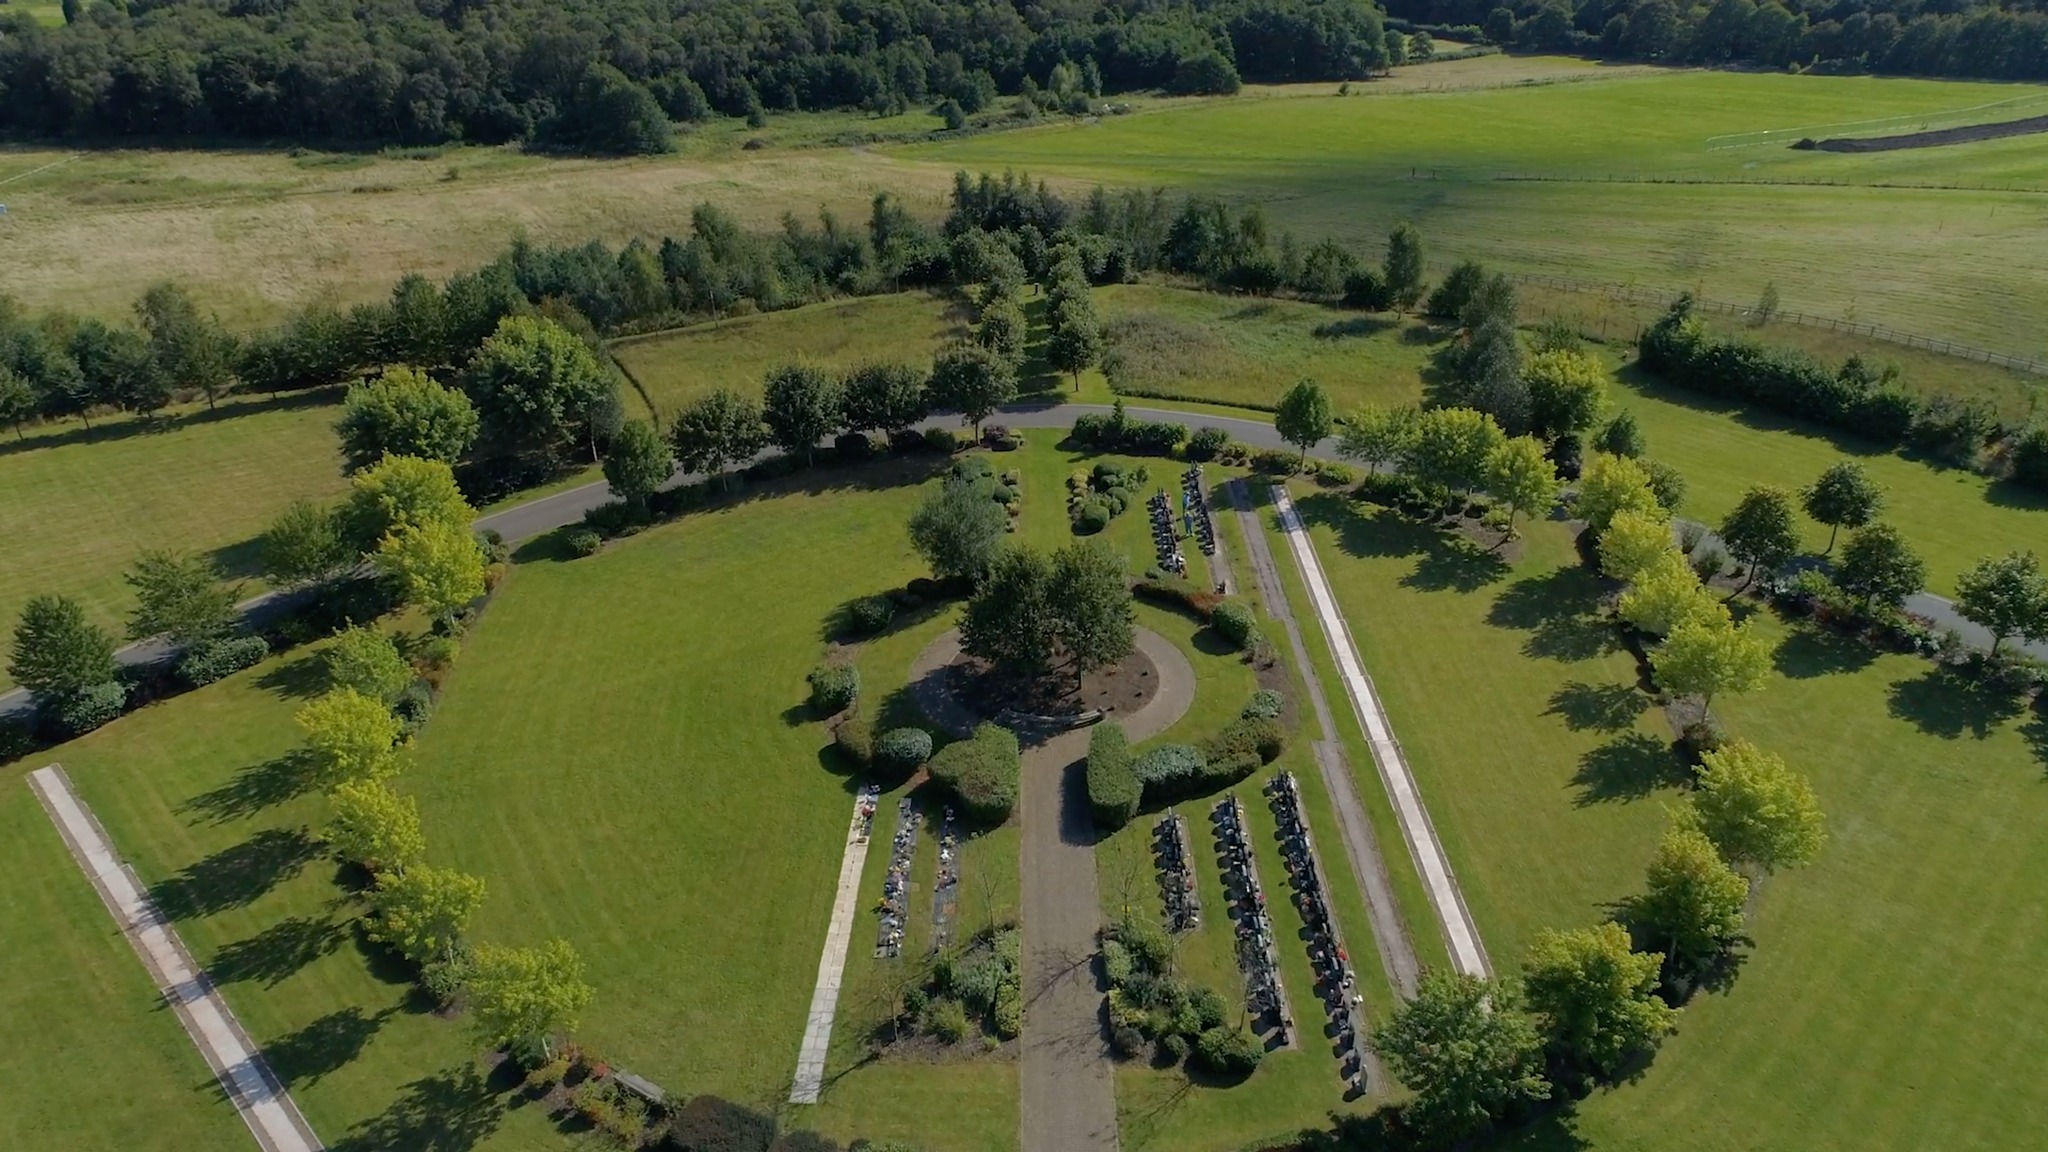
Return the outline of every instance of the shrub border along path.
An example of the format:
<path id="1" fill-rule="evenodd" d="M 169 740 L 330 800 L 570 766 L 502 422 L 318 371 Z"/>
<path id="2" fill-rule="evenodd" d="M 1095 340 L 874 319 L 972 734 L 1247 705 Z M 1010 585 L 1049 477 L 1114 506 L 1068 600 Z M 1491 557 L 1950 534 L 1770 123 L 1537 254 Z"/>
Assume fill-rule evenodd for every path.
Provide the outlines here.
<path id="1" fill-rule="evenodd" d="M 29 773 L 27 780 L 73 856 L 120 927 L 171 1008 L 218 1079 L 223 1092 L 265 1152 L 318 1152 L 325 1148 L 262 1055 L 151 899 L 133 872 L 116 853 L 102 826 L 76 794 L 61 766 L 53 764 Z"/>
<path id="2" fill-rule="evenodd" d="M 1453 967 L 1462 974 L 1485 977 L 1492 974 L 1481 938 L 1402 752 L 1304 528 L 1284 486 L 1276 483 L 1270 489 L 1283 533 L 1292 550 L 1352 705 L 1367 739 L 1427 893 L 1442 924 Z"/>

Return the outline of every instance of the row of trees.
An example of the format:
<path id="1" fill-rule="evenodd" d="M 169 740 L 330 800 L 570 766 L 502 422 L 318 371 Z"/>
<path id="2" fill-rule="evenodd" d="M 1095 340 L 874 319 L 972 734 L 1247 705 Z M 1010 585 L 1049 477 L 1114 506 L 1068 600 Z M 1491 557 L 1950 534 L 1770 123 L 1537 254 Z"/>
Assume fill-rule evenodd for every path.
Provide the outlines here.
<path id="1" fill-rule="evenodd" d="M 166 281 L 150 287 L 134 302 L 134 328 L 60 312 L 32 320 L 14 300 L 0 294 L 0 423 L 11 425 L 19 437 L 25 422 L 78 416 L 89 426 L 95 413 L 113 410 L 150 415 L 181 399 L 203 398 L 210 407 L 234 389 L 242 346 L 212 315 L 203 313 L 180 286 Z"/>
<path id="2" fill-rule="evenodd" d="M 959 0 L 799 3 L 795 0 L 709 0 L 679 8 L 646 0 L 581 0 L 569 5 L 497 0 L 451 8 L 408 0 L 256 8 L 170 0 L 140 8 L 85 0 L 66 5 L 67 25 L 43 29 L 31 16 L 0 16 L 1 131 L 16 134 L 403 143 L 531 141 L 545 146 L 604 152 L 656 152 L 668 148 L 670 123 L 722 114 L 759 120 L 765 109 L 863 108 L 880 113 L 948 100 L 968 113 L 985 107 L 999 94 L 1061 89 L 1061 69 L 1101 90 L 1235 91 L 1239 82 L 1361 79 L 1388 64 L 1388 46 L 1378 9 L 1363 0 L 1201 0 L 1165 7 L 1089 1 L 1052 7 Z"/>

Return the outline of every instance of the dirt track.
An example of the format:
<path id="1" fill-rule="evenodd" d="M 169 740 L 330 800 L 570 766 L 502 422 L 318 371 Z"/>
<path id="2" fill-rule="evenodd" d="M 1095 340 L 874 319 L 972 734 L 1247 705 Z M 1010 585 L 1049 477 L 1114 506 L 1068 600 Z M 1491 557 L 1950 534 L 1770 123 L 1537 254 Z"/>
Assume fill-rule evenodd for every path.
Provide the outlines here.
<path id="1" fill-rule="evenodd" d="M 1822 140 L 1812 146 L 1817 150 L 1845 153 L 1863 153 L 1942 146 L 2048 132 L 2048 116 L 2038 116 L 2020 120 L 1871 138 L 1842 138 Z"/>

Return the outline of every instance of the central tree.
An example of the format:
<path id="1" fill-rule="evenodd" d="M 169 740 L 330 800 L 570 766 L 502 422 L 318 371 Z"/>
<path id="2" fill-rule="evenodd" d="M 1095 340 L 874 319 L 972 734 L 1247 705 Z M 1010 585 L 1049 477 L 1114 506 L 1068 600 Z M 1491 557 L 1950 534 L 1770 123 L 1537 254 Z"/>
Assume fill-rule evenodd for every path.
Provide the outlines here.
<path id="1" fill-rule="evenodd" d="M 1090 671 L 1115 664 L 1134 650 L 1133 614 L 1122 558 L 1093 542 L 1077 542 L 1048 557 L 1031 549 L 1015 548 L 1003 551 L 969 603 L 961 625 L 963 651 L 988 661 L 1003 674 L 1018 680 L 1038 679 L 1059 671 L 1078 679 Z"/>

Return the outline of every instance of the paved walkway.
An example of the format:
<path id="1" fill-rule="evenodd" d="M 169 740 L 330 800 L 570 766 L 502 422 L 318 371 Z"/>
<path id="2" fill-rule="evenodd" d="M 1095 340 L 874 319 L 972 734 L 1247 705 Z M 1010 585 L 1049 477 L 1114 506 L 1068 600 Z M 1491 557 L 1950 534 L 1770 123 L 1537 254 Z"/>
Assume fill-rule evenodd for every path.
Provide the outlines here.
<path id="1" fill-rule="evenodd" d="M 826 941 L 822 953 L 789 1101 L 793 1103 L 816 1104 L 822 1091 L 831 1037 L 859 896 L 859 888 L 872 835 L 873 813 L 863 814 L 863 804 L 874 800 L 864 789 L 855 799 L 853 815 L 849 825 Z"/>
<path id="2" fill-rule="evenodd" d="M 1270 489 L 1284 533 L 1292 550 L 1346 690 L 1368 742 L 1428 896 L 1442 924 L 1453 968 L 1462 974 L 1490 976 L 1490 966 L 1477 929 L 1464 902 L 1453 871 L 1422 802 L 1418 788 L 1304 528 L 1284 487 L 1276 484 Z"/>
<path id="3" fill-rule="evenodd" d="M 53 764 L 29 774 L 28 781 L 81 869 L 85 872 L 190 1037 L 213 1070 L 223 1090 L 265 1152 L 314 1152 L 324 1147 L 262 1055 L 150 899 L 136 875 L 115 853 L 102 827 L 78 797 L 61 767 Z"/>
<path id="4" fill-rule="evenodd" d="M 1281 624 L 1323 737 L 1312 744 L 1313 756 L 1331 802 L 1351 872 L 1365 900 L 1371 934 L 1391 985 L 1405 998 L 1415 995 L 1421 967 L 1392 887 L 1390 876 L 1338 735 L 1334 713 L 1293 614 L 1259 516 L 1251 503 L 1245 480 L 1229 484 L 1229 495 L 1244 533 L 1253 578 L 1271 616 Z M 1371 1069 L 1371 1084 L 1383 1083 L 1378 1068 Z"/>

